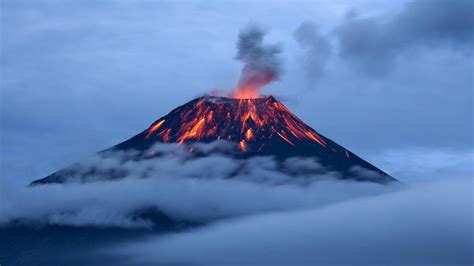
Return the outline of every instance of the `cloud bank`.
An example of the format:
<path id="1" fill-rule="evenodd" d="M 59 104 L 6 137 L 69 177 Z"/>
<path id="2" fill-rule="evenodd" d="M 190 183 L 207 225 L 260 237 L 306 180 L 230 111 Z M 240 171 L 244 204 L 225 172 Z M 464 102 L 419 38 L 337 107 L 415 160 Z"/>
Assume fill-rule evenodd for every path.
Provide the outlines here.
<path id="1" fill-rule="evenodd" d="M 70 175 L 62 184 L 37 185 L 30 187 L 16 187 L 4 188 L 3 203 L 0 207 L 0 224 L 9 224 L 13 221 L 80 226 L 124 227 L 128 228 L 141 227 L 154 227 L 153 221 L 137 217 L 136 213 L 146 209 L 157 209 L 169 218 L 175 221 L 208 222 L 213 220 L 273 211 L 298 209 L 325 205 L 357 197 L 375 195 L 397 189 L 396 185 L 390 186 L 360 182 L 338 181 L 336 174 L 304 174 L 305 170 L 316 170 L 322 167 L 312 159 L 292 158 L 280 163 L 269 157 L 253 158 L 249 160 L 236 159 L 219 154 L 191 159 L 186 147 L 166 144 L 154 147 L 141 156 L 160 156 L 139 160 L 130 159 L 136 157 L 138 152 L 106 152 L 74 165 L 65 171 Z M 220 149 L 225 149 L 226 145 L 198 145 L 193 147 L 203 154 Z"/>
<path id="2" fill-rule="evenodd" d="M 262 215 L 217 223 L 203 229 L 172 235 L 156 237 L 137 243 L 131 243 L 117 247 L 112 253 L 127 254 L 133 258 L 133 262 L 138 264 L 146 262 L 170 264 L 215 265 L 300 265 L 333 264 L 344 265 L 393 264 L 430 265 L 434 264 L 451 265 L 472 265 L 472 178 L 453 178 L 449 180 L 439 180 L 422 184 L 394 193 L 344 202 L 320 208 Z"/>

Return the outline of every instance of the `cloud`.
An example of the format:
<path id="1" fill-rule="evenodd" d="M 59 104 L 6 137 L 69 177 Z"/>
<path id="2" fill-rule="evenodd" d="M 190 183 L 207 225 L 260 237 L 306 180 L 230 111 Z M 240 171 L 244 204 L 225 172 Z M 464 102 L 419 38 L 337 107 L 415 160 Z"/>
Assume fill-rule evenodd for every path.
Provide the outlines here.
<path id="1" fill-rule="evenodd" d="M 332 53 L 332 46 L 327 37 L 322 35 L 317 25 L 309 22 L 303 22 L 293 34 L 295 39 L 304 51 L 304 54 L 301 59 L 303 62 L 303 68 L 306 73 L 306 76 L 310 83 L 313 83 L 320 78 L 329 60 Z"/>
<path id="2" fill-rule="evenodd" d="M 140 160 L 130 160 L 132 154 L 137 157 L 137 152 L 108 152 L 91 157 L 64 170 L 69 176 L 63 180 L 64 184 L 52 184 L 23 187 L 8 186 L 3 188 L 2 203 L 0 207 L 0 224 L 8 224 L 14 221 L 48 224 L 58 224 L 78 226 L 127 227 L 153 227 L 155 221 L 139 218 L 135 213 L 151 208 L 159 210 L 167 217 L 175 221 L 207 222 L 217 219 L 235 217 L 270 211 L 296 209 L 321 206 L 357 197 L 375 195 L 397 189 L 398 185 L 383 185 L 361 182 L 339 181 L 337 176 L 330 173 L 318 175 L 308 173 L 304 170 L 317 170 L 322 167 L 315 161 L 307 159 L 291 159 L 282 163 L 281 171 L 277 161 L 270 157 L 258 157 L 248 160 L 236 159 L 222 155 L 207 155 L 193 160 L 186 151 L 186 147 L 167 144 L 161 144 L 141 156 L 165 152 L 159 157 L 151 157 Z M 204 152 L 222 148 L 213 144 L 205 145 L 199 144 L 197 148 Z"/>
<path id="3" fill-rule="evenodd" d="M 371 159 L 378 165 L 384 165 L 386 171 L 397 177 L 397 179 L 403 182 L 407 181 L 411 183 L 416 182 L 421 182 L 432 179 L 441 178 L 451 175 L 468 178 L 473 176 L 474 172 L 473 166 L 474 164 L 474 150 L 461 151 L 455 150 L 430 149 L 422 148 L 404 148 L 406 149 L 389 150 L 374 154 L 367 159 Z"/>
<path id="4" fill-rule="evenodd" d="M 304 265 L 327 264 L 357 265 L 378 264 L 411 264 L 422 265 L 441 264 L 445 265 L 472 264 L 472 179 L 451 177 L 417 185 L 394 193 L 347 201 L 322 208 L 260 215 L 246 218 L 224 221 L 195 231 L 151 238 L 140 243 L 134 242 L 119 246 L 106 251 L 131 256 L 134 263 L 152 263 L 214 265 Z"/>
<path id="5" fill-rule="evenodd" d="M 405 53 L 409 48 L 442 46 L 471 51 L 474 38 L 474 2 L 467 0 L 446 1 L 442 0 L 417 0 L 407 4 L 399 13 L 392 16 L 360 17 L 352 11 L 346 17 L 343 23 L 337 27 L 336 34 L 339 46 L 339 53 L 342 58 L 368 74 L 379 75 L 387 73 L 393 66 L 398 56 Z"/>

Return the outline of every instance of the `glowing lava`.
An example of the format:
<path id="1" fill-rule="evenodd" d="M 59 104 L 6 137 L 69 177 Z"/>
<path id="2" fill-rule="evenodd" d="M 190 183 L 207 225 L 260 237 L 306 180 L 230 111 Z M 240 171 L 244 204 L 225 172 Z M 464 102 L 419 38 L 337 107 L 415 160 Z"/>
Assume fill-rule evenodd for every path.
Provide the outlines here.
<path id="1" fill-rule="evenodd" d="M 324 138 L 294 115 L 281 103 L 277 101 L 271 96 L 251 99 L 238 99 L 206 96 L 195 100 L 174 110 L 170 114 L 175 114 L 179 117 L 172 119 L 160 119 L 145 132 L 145 140 L 151 141 L 172 142 L 182 143 L 191 141 L 195 142 L 199 141 L 208 142 L 223 139 L 238 143 L 238 148 L 243 151 L 258 151 L 264 148 L 264 144 L 279 139 L 290 146 L 311 144 L 324 148 L 336 149 L 336 147 L 328 147 L 328 143 Z"/>
<path id="2" fill-rule="evenodd" d="M 166 120 L 162 120 L 152 126 L 148 131 L 148 135 L 147 133 L 146 138 L 147 139 L 157 130 L 158 130 L 165 121 Z"/>
<path id="3" fill-rule="evenodd" d="M 233 98 L 242 99 L 251 99 L 260 98 L 261 96 L 260 91 L 259 93 L 260 88 L 266 85 L 272 81 L 276 79 L 276 73 L 272 69 L 258 68 L 252 65 L 248 65 L 243 68 L 240 80 L 239 81 L 234 92 L 232 92 L 229 96 Z"/>
<path id="4" fill-rule="evenodd" d="M 247 130 L 245 134 L 245 138 L 248 142 L 249 141 L 251 140 L 253 136 L 252 132 L 252 128 L 251 128 L 247 129 Z"/>

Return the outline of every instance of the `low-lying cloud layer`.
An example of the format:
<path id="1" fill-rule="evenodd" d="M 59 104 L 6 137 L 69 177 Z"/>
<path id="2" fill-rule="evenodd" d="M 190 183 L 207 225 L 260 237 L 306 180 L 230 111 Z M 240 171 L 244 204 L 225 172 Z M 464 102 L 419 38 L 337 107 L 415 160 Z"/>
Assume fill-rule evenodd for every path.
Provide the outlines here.
<path id="1" fill-rule="evenodd" d="M 356 197 L 374 195 L 393 190 L 398 187 L 368 183 L 337 180 L 338 175 L 329 172 L 324 174 L 304 174 L 305 170 L 317 170 L 323 168 L 315 161 L 310 159 L 292 158 L 285 161 L 277 169 L 277 162 L 271 157 L 253 158 L 249 160 L 237 159 L 220 154 L 190 159 L 190 153 L 186 152 L 188 147 L 164 144 L 155 147 L 141 156 L 161 155 L 137 161 L 129 159 L 137 156 L 137 152 L 106 152 L 74 165 L 69 170 L 71 176 L 65 179 L 63 184 L 51 184 L 5 189 L 3 203 L 0 207 L 0 224 L 7 224 L 13 221 L 22 221 L 81 226 L 153 227 L 153 222 L 136 216 L 137 212 L 148 208 L 158 209 L 174 221 L 208 222 L 212 220 L 280 210 L 289 210 L 321 206 Z M 225 149 L 225 145 L 199 145 L 192 147 L 203 154 L 218 149 Z"/>
<path id="2" fill-rule="evenodd" d="M 453 178 L 449 180 L 436 181 L 422 184 L 394 193 L 339 203 L 322 208 L 313 208 L 306 210 L 269 214 L 217 223 L 203 229 L 179 234 L 157 237 L 138 243 L 132 243 L 115 248 L 111 253 L 127 254 L 134 258 L 133 262 L 138 264 L 148 262 L 170 264 L 213 265 L 310 265 L 325 264 L 362 265 L 399 264 L 422 265 L 440 264 L 445 265 L 472 265 L 472 180 L 468 178 Z"/>

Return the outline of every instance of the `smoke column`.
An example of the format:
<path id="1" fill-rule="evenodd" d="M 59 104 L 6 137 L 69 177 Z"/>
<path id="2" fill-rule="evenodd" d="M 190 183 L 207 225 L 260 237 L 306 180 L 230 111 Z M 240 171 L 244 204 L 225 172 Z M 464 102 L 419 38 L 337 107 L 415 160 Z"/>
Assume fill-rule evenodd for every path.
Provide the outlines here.
<path id="1" fill-rule="evenodd" d="M 281 63 L 278 57 L 281 51 L 280 46 L 275 44 L 269 45 L 264 45 L 263 40 L 266 32 L 260 28 L 254 25 L 251 25 L 240 31 L 236 45 L 238 50 L 237 54 L 235 58 L 243 62 L 244 66 L 242 70 L 241 75 L 235 90 L 230 96 L 237 98 L 256 98 L 260 97 L 260 88 L 277 79 L 281 71 Z"/>

